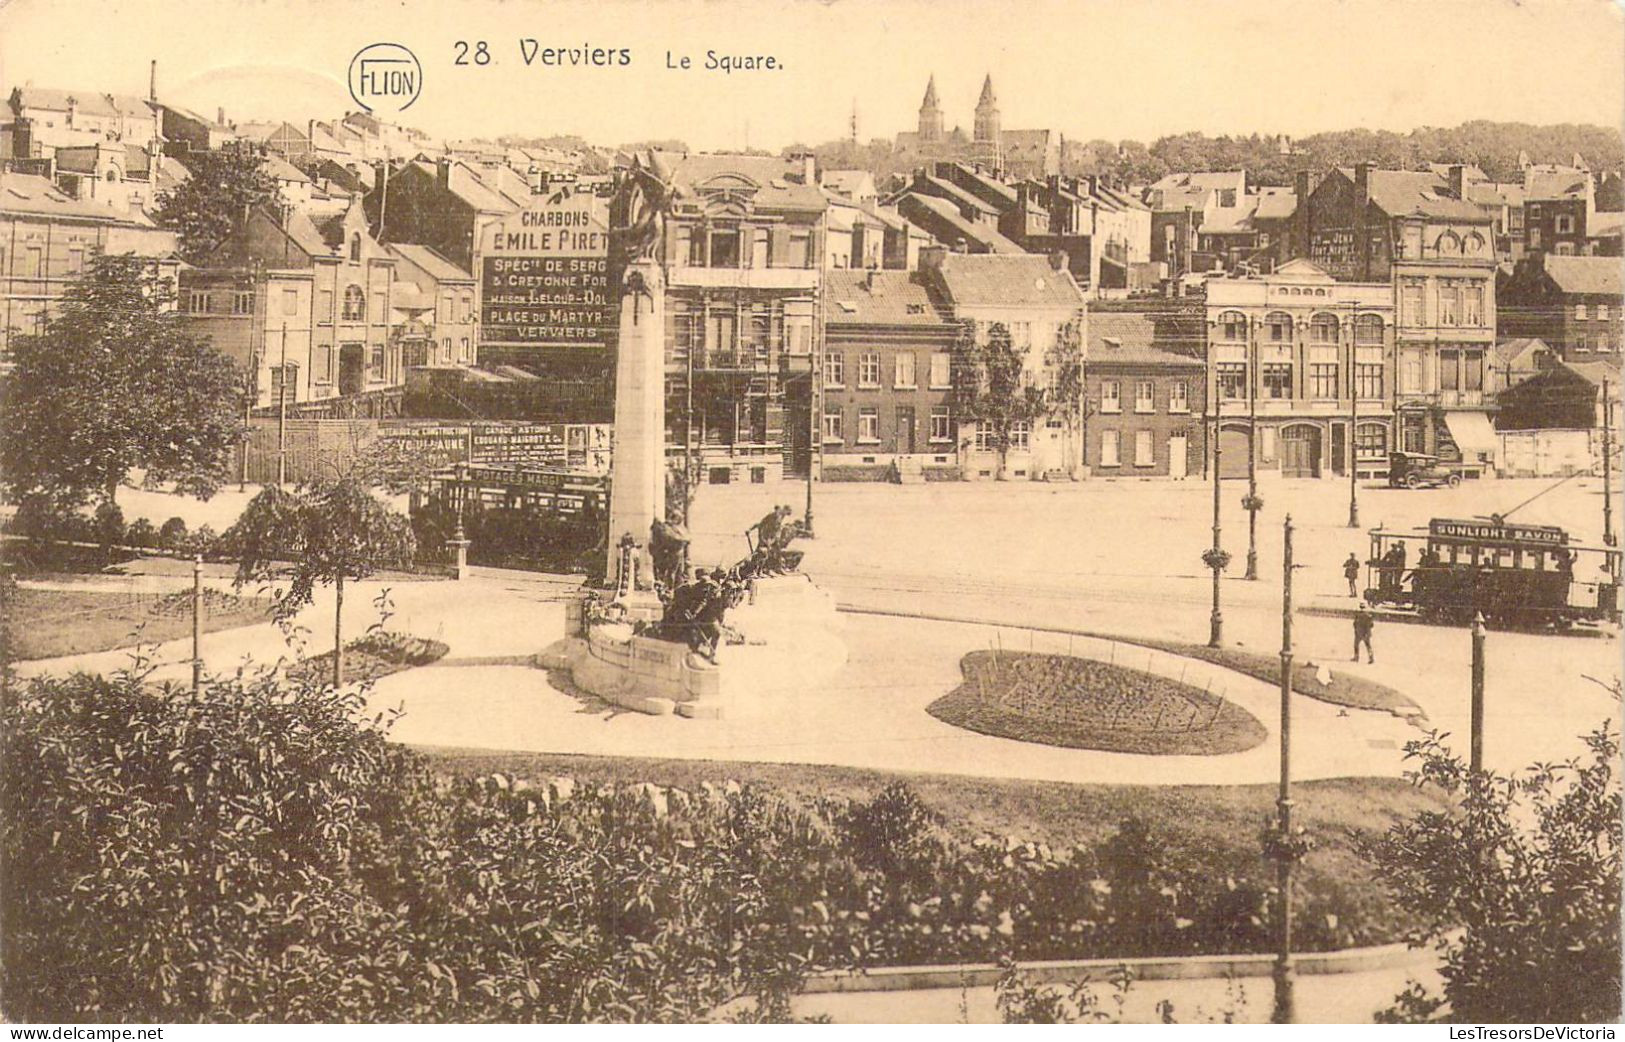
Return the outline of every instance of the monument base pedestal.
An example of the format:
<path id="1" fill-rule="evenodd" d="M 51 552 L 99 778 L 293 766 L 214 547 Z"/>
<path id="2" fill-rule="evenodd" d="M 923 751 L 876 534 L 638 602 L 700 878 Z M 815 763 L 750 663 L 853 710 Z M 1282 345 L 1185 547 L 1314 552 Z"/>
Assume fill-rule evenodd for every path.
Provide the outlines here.
<path id="1" fill-rule="evenodd" d="M 652 714 L 674 713 L 695 720 L 745 717 L 772 712 L 782 699 L 798 696 L 832 677 L 845 663 L 848 651 L 840 635 L 845 620 L 837 614 L 833 598 L 802 574 L 755 580 L 746 602 L 729 611 L 725 623 L 744 638 L 744 644 L 722 643 L 714 664 L 681 643 L 634 635 L 630 624 L 619 622 L 590 624 L 564 651 L 574 685 L 624 708 Z"/>

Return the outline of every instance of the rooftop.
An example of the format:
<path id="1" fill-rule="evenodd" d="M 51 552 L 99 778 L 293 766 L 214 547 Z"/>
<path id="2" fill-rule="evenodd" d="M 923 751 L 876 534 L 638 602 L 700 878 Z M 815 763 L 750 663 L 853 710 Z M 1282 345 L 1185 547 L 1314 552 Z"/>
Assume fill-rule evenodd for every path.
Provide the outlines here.
<path id="1" fill-rule="evenodd" d="M 952 324 L 949 314 L 931 291 L 921 273 L 891 270 L 865 271 L 839 269 L 827 272 L 824 277 L 824 295 L 827 302 L 825 321 L 828 325 L 902 325 L 928 327 L 945 327 Z"/>
<path id="2" fill-rule="evenodd" d="M 61 191 L 48 179 L 34 175 L 8 172 L 0 174 L 0 213 L 89 220 L 142 227 L 154 227 L 153 223 L 142 214 L 114 208 L 106 203 L 90 200 L 75 200 Z"/>
<path id="3" fill-rule="evenodd" d="M 1120 311 L 1114 312 L 1090 313 L 1088 324 L 1088 342 L 1086 356 L 1090 365 L 1115 363 L 1144 365 L 1149 364 L 1201 368 L 1204 364 L 1203 359 L 1170 350 L 1158 345 L 1158 316 L 1145 312 Z"/>
<path id="4" fill-rule="evenodd" d="M 1368 173 L 1368 189 L 1371 201 L 1391 217 L 1417 216 L 1479 221 L 1487 221 L 1491 218 L 1476 203 L 1451 197 L 1447 181 L 1430 171 L 1414 171 L 1370 169 Z M 1344 167 L 1338 171 L 1352 183 L 1356 180 L 1356 169 Z"/>
<path id="5" fill-rule="evenodd" d="M 1565 294 L 1620 296 L 1622 289 L 1620 258 L 1596 256 L 1570 256 L 1548 255 L 1544 259 L 1544 269 L 1548 278 Z"/>
<path id="6" fill-rule="evenodd" d="M 725 153 L 682 153 L 660 152 L 654 156 L 674 185 L 677 198 L 696 196 L 701 187 L 728 187 L 727 181 L 739 181 L 739 186 L 753 191 L 755 206 L 763 209 L 820 212 L 826 208 L 826 198 L 815 184 L 802 183 L 803 166 L 800 161 L 771 156 L 760 156 Z"/>
<path id="7" fill-rule="evenodd" d="M 108 116 L 125 115 L 153 118 L 152 105 L 145 99 L 129 95 L 107 94 L 85 91 L 23 86 L 15 89 L 21 107 L 66 111 L 71 101 L 79 111 L 88 115 Z"/>
<path id="8" fill-rule="evenodd" d="M 1068 272 L 1055 270 L 1048 257 L 1034 254 L 972 254 L 946 253 L 935 266 L 951 302 L 956 306 L 1038 306 L 1083 308 L 1086 299 Z"/>
<path id="9" fill-rule="evenodd" d="M 399 243 L 392 243 L 387 246 L 388 251 L 405 259 L 423 270 L 438 281 L 472 280 L 472 276 L 454 263 L 427 245 Z"/>

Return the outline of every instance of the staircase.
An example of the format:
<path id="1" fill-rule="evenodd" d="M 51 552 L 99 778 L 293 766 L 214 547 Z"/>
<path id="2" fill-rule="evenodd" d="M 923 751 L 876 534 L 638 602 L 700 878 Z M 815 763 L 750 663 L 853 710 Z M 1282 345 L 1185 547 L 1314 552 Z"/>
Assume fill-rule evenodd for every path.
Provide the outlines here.
<path id="1" fill-rule="evenodd" d="M 897 484 L 921 484 L 925 482 L 925 478 L 922 464 L 917 458 L 909 457 L 900 457 L 894 461 L 893 470 Z"/>
<path id="2" fill-rule="evenodd" d="M 1046 470 L 1042 476 L 1042 480 L 1046 482 L 1063 482 L 1071 480 L 1069 473 L 1063 468 L 1054 468 Z"/>

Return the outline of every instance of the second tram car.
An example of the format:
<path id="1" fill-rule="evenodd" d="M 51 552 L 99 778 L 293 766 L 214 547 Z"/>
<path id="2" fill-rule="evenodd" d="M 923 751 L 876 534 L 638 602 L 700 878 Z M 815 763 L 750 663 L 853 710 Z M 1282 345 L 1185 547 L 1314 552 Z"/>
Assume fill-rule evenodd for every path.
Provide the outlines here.
<path id="1" fill-rule="evenodd" d="M 1499 518 L 1467 520 L 1435 518 L 1425 530 L 1372 530 L 1366 602 L 1411 611 L 1430 621 L 1465 625 L 1481 612 L 1490 624 L 1520 628 L 1566 628 L 1574 624 L 1619 620 L 1620 549 L 1578 544 L 1559 526 L 1512 524 Z"/>

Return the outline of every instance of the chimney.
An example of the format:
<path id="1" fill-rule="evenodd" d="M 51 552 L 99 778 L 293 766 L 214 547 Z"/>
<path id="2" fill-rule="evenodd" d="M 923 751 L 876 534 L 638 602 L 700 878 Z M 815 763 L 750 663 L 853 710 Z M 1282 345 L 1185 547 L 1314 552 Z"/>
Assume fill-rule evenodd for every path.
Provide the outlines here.
<path id="1" fill-rule="evenodd" d="M 940 271 L 948 252 L 947 248 L 942 245 L 932 245 L 919 250 L 918 265 L 921 270 Z"/>
<path id="2" fill-rule="evenodd" d="M 1448 169 L 1448 185 L 1450 194 L 1457 200 L 1465 200 L 1465 166 L 1459 163 L 1450 165 Z"/>
<path id="3" fill-rule="evenodd" d="M 224 112 L 223 106 L 221 107 L 217 107 L 217 125 L 226 126 L 226 118 Z"/>
<path id="4" fill-rule="evenodd" d="M 1050 253 L 1048 257 L 1052 269 L 1058 272 L 1066 271 L 1068 264 L 1068 258 L 1066 253 L 1062 250 L 1055 250 Z"/>
<path id="5" fill-rule="evenodd" d="M 313 118 L 307 121 L 307 142 L 314 154 L 314 137 L 316 122 Z"/>
<path id="6" fill-rule="evenodd" d="M 1369 178 L 1371 166 L 1370 162 L 1361 162 L 1355 166 L 1355 196 L 1357 211 L 1355 215 L 1355 245 L 1360 265 L 1359 278 L 1370 279 L 1371 248 L 1366 226 L 1370 201 Z"/>
<path id="7" fill-rule="evenodd" d="M 1356 197 L 1362 209 L 1370 200 L 1369 188 L 1369 176 L 1372 165 L 1368 162 L 1359 162 L 1355 167 L 1354 185 Z"/>
<path id="8" fill-rule="evenodd" d="M 953 252 L 963 254 L 969 253 L 967 241 L 962 235 L 954 239 L 953 246 Z"/>
<path id="9" fill-rule="evenodd" d="M 445 157 L 441 157 L 436 161 L 437 171 L 437 178 L 441 187 L 449 189 L 449 185 L 451 173 L 452 163 L 450 159 Z"/>
<path id="10" fill-rule="evenodd" d="M 873 293 L 876 279 L 876 271 L 872 268 L 867 268 L 863 281 L 864 288 L 868 292 Z"/>
<path id="11" fill-rule="evenodd" d="M 149 100 L 153 105 L 157 105 L 156 76 L 157 63 L 155 59 L 150 62 L 149 83 Z"/>

